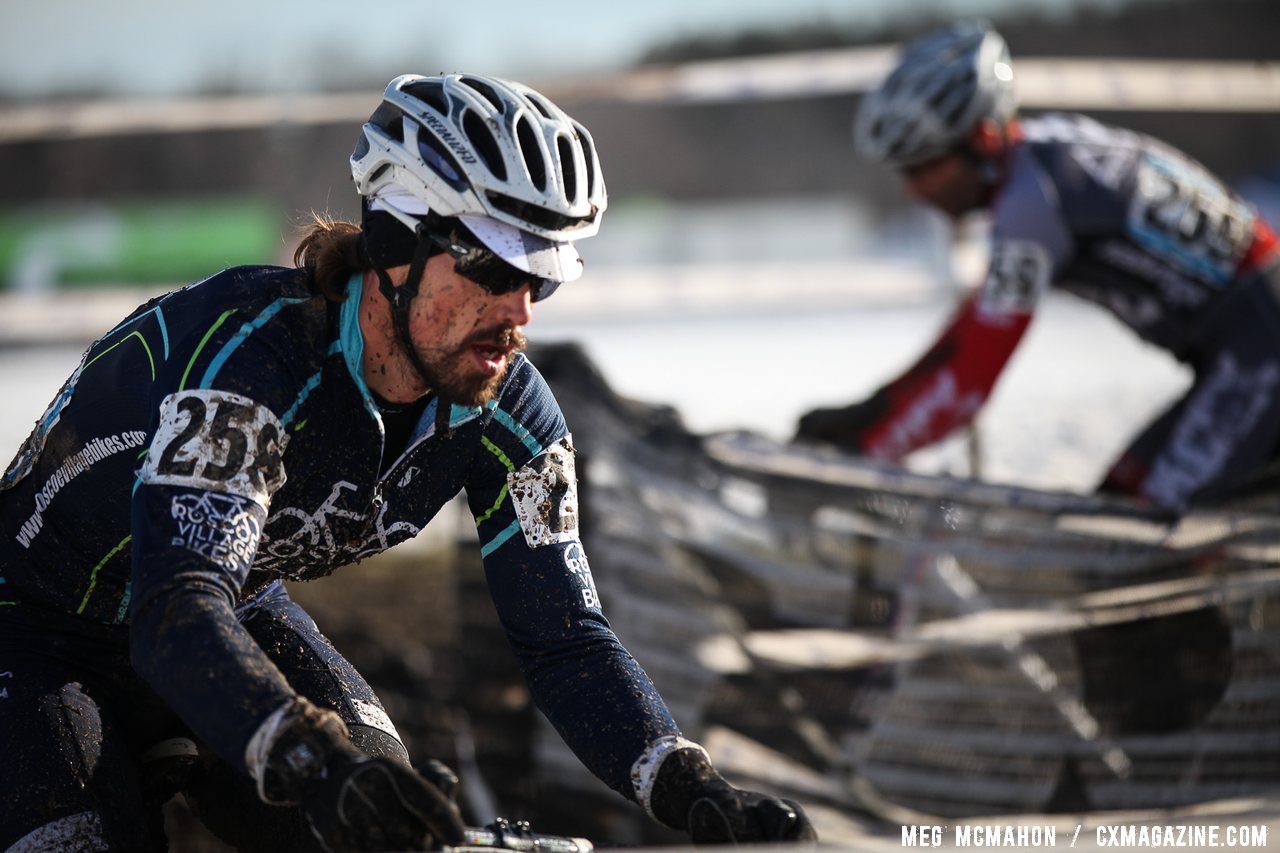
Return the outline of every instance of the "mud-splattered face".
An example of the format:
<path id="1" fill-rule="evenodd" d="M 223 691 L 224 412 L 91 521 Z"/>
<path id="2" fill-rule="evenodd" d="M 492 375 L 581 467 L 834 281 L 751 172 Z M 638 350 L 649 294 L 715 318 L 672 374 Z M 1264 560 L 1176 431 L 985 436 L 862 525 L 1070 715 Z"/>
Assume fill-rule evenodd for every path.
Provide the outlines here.
<path id="1" fill-rule="evenodd" d="M 418 295 L 411 304 L 410 319 L 411 336 L 421 361 L 432 373 L 428 378 L 432 387 L 451 400 L 464 405 L 481 405 L 492 397 L 506 372 L 512 355 L 525 347 L 526 340 L 520 329 L 532 319 L 531 294 L 528 285 L 513 292 L 496 296 L 488 293 L 477 284 L 455 272 L 453 258 L 440 253 L 432 257 L 426 265 Z"/>

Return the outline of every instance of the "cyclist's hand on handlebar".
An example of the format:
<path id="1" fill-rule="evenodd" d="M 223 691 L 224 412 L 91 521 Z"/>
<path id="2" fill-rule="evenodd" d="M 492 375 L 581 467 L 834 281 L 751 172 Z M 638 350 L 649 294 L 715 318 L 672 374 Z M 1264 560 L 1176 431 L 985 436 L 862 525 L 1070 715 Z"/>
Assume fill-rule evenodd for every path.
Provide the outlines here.
<path id="1" fill-rule="evenodd" d="M 823 408 L 811 410 L 800 417 L 795 438 L 796 442 L 825 442 L 856 453 L 863 452 L 861 441 L 862 433 L 886 412 L 886 402 L 882 395 L 878 394 L 868 399 L 840 408 Z"/>
<path id="2" fill-rule="evenodd" d="M 677 750 L 665 758 L 659 770 L 652 794 L 652 810 L 663 824 L 687 831 L 694 843 L 813 842 L 817 840 L 816 832 L 800 805 L 792 801 L 734 787 L 714 770 L 704 752 L 697 748 Z"/>
<path id="3" fill-rule="evenodd" d="M 464 840 L 464 824 L 456 806 L 446 791 L 411 768 L 387 759 L 358 756 L 342 756 L 330 762 L 324 773 L 310 782 L 304 791 L 301 805 L 312 831 L 328 851 L 433 850 L 444 844 L 458 845 Z"/>
<path id="4" fill-rule="evenodd" d="M 458 779 L 440 761 L 430 761 L 420 773 L 396 760 L 369 757 L 352 745 L 346 725 L 336 713 L 298 697 L 266 721 L 254 738 L 257 743 L 247 763 L 258 784 L 260 798 L 269 803 L 299 805 L 313 832 L 327 851 L 430 850 L 445 844 L 458 844 L 464 839 L 464 824 L 452 797 Z"/>
<path id="5" fill-rule="evenodd" d="M 803 810 L 796 802 L 736 788 L 722 781 L 707 786 L 688 811 L 688 831 L 694 843 L 734 843 L 800 841 L 816 841 L 816 833 Z"/>

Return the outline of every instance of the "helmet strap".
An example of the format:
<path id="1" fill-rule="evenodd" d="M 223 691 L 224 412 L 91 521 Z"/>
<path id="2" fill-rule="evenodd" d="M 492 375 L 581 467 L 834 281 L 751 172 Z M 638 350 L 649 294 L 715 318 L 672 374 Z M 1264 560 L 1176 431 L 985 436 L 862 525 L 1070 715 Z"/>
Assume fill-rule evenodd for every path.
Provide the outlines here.
<path id="1" fill-rule="evenodd" d="M 385 269 L 379 266 L 374 267 L 379 283 L 380 292 L 389 304 L 393 330 L 410 364 L 424 385 L 431 387 L 430 372 L 421 359 L 413 343 L 410 331 L 410 307 L 419 290 L 420 283 L 428 259 L 439 250 L 425 235 L 427 231 L 422 223 L 416 229 L 417 241 L 405 281 L 398 287 L 394 285 Z M 441 399 L 439 405 L 444 405 L 445 401 Z"/>

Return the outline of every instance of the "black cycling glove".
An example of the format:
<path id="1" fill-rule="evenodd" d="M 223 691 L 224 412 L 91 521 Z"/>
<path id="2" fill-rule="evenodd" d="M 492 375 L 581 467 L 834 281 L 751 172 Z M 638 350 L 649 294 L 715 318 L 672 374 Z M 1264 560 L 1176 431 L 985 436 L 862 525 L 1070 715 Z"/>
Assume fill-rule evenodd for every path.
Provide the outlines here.
<path id="1" fill-rule="evenodd" d="M 458 779 L 441 763 L 432 761 L 422 773 L 391 759 L 369 757 L 352 746 L 346 726 L 337 714 L 299 698 L 264 723 L 249 767 L 258 780 L 261 799 L 272 804 L 299 804 L 312 831 L 327 851 L 427 850 L 463 842 L 465 827 L 452 795 Z"/>
<path id="2" fill-rule="evenodd" d="M 884 415 L 888 406 L 887 398 L 880 392 L 867 399 L 841 408 L 824 408 L 811 410 L 800 417 L 795 441 L 824 442 L 858 453 L 863 453 L 861 438 L 864 431 Z"/>
<path id="3" fill-rule="evenodd" d="M 303 793 L 302 807 L 313 832 L 327 851 L 411 851 L 436 849 L 442 844 L 458 845 L 464 840 L 464 826 L 456 806 L 441 789 L 410 768 L 389 759 L 341 756 L 329 762 L 324 772 L 310 782 Z"/>
<path id="4" fill-rule="evenodd" d="M 665 825 L 688 832 L 695 843 L 816 842 L 816 832 L 801 807 L 796 802 L 734 787 L 721 777 L 700 748 L 686 748 L 667 754 L 659 768 L 651 797 L 652 813 Z"/>

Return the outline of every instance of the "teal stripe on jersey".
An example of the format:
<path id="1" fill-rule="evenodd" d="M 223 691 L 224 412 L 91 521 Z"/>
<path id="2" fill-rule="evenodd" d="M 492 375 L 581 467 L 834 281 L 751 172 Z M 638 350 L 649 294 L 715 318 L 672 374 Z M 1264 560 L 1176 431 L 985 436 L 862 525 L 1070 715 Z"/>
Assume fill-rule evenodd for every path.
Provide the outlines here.
<path id="1" fill-rule="evenodd" d="M 156 316 L 158 325 L 162 336 L 164 360 L 168 359 L 170 349 L 168 332 L 163 313 L 162 306 L 158 305 L 153 310 Z"/>
<path id="2" fill-rule="evenodd" d="M 450 414 L 450 429 L 454 429 L 462 424 L 474 419 L 480 415 L 483 411 L 482 407 L 476 406 L 468 407 L 452 404 Z"/>
<path id="3" fill-rule="evenodd" d="M 522 425 L 515 421 L 511 415 L 502 409 L 495 407 L 494 412 L 494 419 L 504 426 L 536 456 L 542 453 L 544 449 L 528 430 Z"/>
<path id="4" fill-rule="evenodd" d="M 155 315 L 162 338 L 164 359 L 167 360 L 170 350 L 168 333 L 161 305 L 156 306 L 128 321 L 119 324 L 101 337 L 100 341 L 106 340 L 117 331 L 128 325 L 139 322 L 151 314 Z"/>
<path id="5" fill-rule="evenodd" d="M 350 375 L 360 391 L 367 409 L 373 416 L 381 428 L 381 417 L 363 378 L 363 338 L 359 324 L 359 306 L 362 293 L 363 277 L 361 273 L 354 273 L 348 282 L 346 299 L 340 304 L 340 341 L 344 359 Z"/>
<path id="6" fill-rule="evenodd" d="M 282 427 L 288 427 L 305 401 L 319 384 L 323 373 L 323 367 L 305 382 L 296 400 L 284 414 L 281 419 Z M 342 352 L 340 342 L 335 341 L 330 347 L 326 354 L 326 358 Z"/>
<path id="7" fill-rule="evenodd" d="M 520 523 L 518 518 L 481 548 L 481 554 L 482 558 L 486 557 L 520 531 Z"/>
<path id="8" fill-rule="evenodd" d="M 282 297 L 269 305 L 257 316 L 252 320 L 245 322 L 231 339 L 226 342 L 207 368 L 198 387 L 208 388 L 222 367 L 240 345 L 255 331 L 267 323 L 286 305 L 309 301 L 311 297 Z"/>

